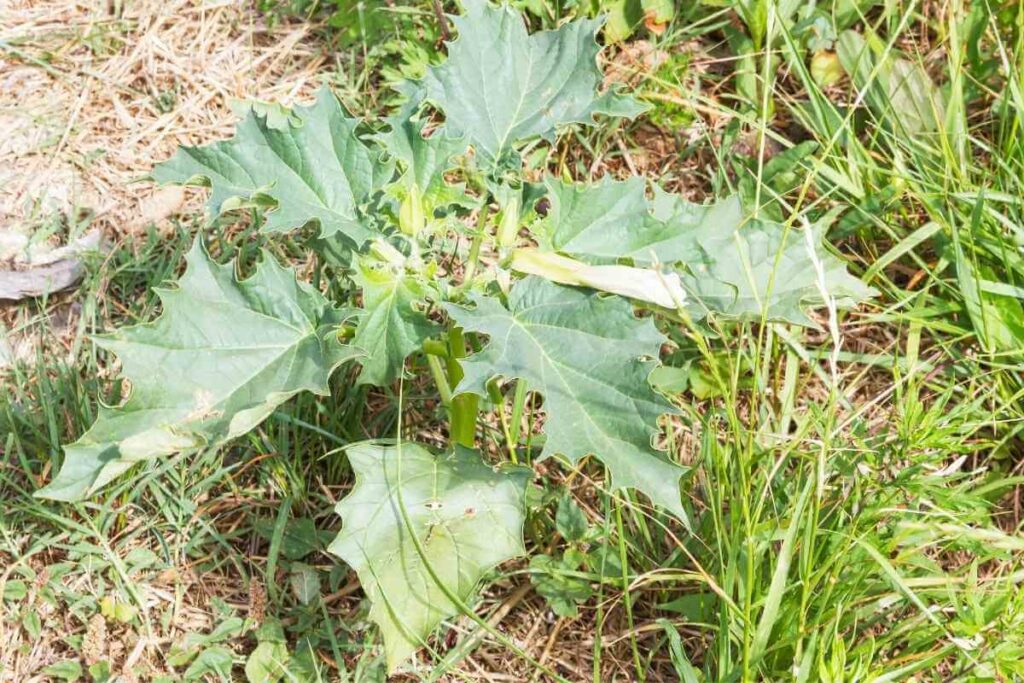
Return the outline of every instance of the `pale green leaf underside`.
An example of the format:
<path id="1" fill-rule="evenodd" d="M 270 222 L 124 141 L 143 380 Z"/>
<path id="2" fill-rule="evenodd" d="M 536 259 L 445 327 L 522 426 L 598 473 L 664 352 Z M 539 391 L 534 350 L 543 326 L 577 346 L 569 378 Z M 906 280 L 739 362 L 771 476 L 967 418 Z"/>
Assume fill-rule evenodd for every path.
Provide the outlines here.
<path id="1" fill-rule="evenodd" d="M 357 137 L 358 120 L 348 117 L 336 97 L 325 87 L 319 93 L 316 103 L 308 107 L 295 107 L 292 114 L 302 125 L 282 125 L 253 110 L 238 124 L 235 138 L 202 147 L 181 147 L 175 156 L 153 168 L 152 177 L 160 183 L 192 184 L 199 183 L 210 186 L 209 210 L 215 216 L 232 209 L 252 204 L 272 206 L 266 215 L 265 230 L 273 232 L 288 231 L 314 221 L 319 223 L 322 238 L 342 233 L 359 247 L 375 234 L 360 211 L 360 207 L 394 177 L 394 165 L 392 161 L 382 162 L 380 151 L 365 144 Z"/>
<path id="2" fill-rule="evenodd" d="M 508 6 L 494 7 L 485 0 L 465 0 L 463 15 L 451 17 L 459 32 L 458 39 L 449 44 L 448 58 L 443 64 L 429 69 L 423 81 L 427 99 L 444 112 L 447 127 L 456 133 L 466 134 L 481 156 L 490 161 L 501 159 L 519 142 L 534 137 L 552 138 L 559 126 L 574 123 L 592 124 L 595 114 L 633 117 L 645 109 L 630 98 L 611 93 L 597 93 L 603 77 L 595 62 L 599 49 L 595 37 L 602 20 L 579 20 L 568 23 L 556 30 L 528 34 L 520 14 Z"/>
<path id="3" fill-rule="evenodd" d="M 386 266 L 372 267 L 367 260 L 358 260 L 355 265 L 354 281 L 363 289 L 363 308 L 352 344 L 366 352 L 366 357 L 361 360 L 363 366 L 358 381 L 379 386 L 390 384 L 400 375 L 406 358 L 422 346 L 423 341 L 437 333 L 437 325 L 429 320 L 420 308 L 427 294 L 425 285 L 415 276 L 395 272 Z"/>
<path id="4" fill-rule="evenodd" d="M 571 184 L 549 178 L 547 182 L 551 206 L 548 216 L 534 228 L 542 247 L 594 263 L 608 263 L 624 257 L 644 266 L 656 263 L 679 269 L 692 313 L 702 316 L 710 311 L 725 317 L 751 320 L 770 319 L 810 325 L 805 309 L 824 303 L 818 276 L 820 270 L 827 293 L 842 306 L 850 306 L 873 296 L 875 291 L 848 273 L 843 262 L 822 248 L 820 235 L 815 233 L 809 244 L 803 231 L 772 222 L 746 218 L 736 196 L 708 205 L 696 205 L 656 188 L 653 200 L 646 199 L 644 179 L 634 178 L 620 182 L 606 178 L 594 185 Z"/>
<path id="5" fill-rule="evenodd" d="M 329 549 L 355 569 L 371 604 L 370 617 L 382 630 L 388 669 L 392 671 L 418 650 L 442 620 L 460 611 L 448 594 L 466 604 L 484 574 L 496 565 L 525 552 L 522 539 L 526 487 L 532 473 L 524 468 L 498 470 L 483 462 L 477 452 L 457 447 L 454 453 L 435 456 L 421 446 L 409 443 L 394 446 L 360 444 L 347 449 L 348 457 L 356 476 L 356 486 L 336 507 L 344 526 Z"/>
<path id="6" fill-rule="evenodd" d="M 634 487 L 682 518 L 678 480 L 685 471 L 651 446 L 660 415 L 674 411 L 671 405 L 651 388 L 647 378 L 656 363 L 642 358 L 657 358 L 664 339 L 650 320 L 637 320 L 628 301 L 618 297 L 600 297 L 593 291 L 561 286 L 533 276 L 516 283 L 509 296 L 509 309 L 491 297 L 477 297 L 475 308 L 446 307 L 456 322 L 466 330 L 490 336 L 486 348 L 464 361 L 465 376 L 456 391 L 485 394 L 485 383 L 495 376 L 526 379 L 530 389 L 542 393 L 546 415 L 544 456 L 560 454 L 575 462 L 587 454 L 593 454 L 608 466 L 614 487 Z"/>
<path id="7" fill-rule="evenodd" d="M 64 464 L 56 478 L 38 494 L 51 499 L 74 500 L 88 496 L 139 461 L 218 444 L 252 429 L 282 403 L 302 390 L 326 395 L 328 378 L 332 369 L 358 352 L 337 342 L 336 328 L 345 315 L 331 308 L 319 292 L 297 281 L 292 271 L 282 267 L 267 254 L 253 276 L 241 281 L 235 278 L 233 264 L 219 265 L 211 260 L 197 239 L 187 258 L 187 269 L 174 288 L 158 290 L 164 312 L 155 322 L 122 328 L 109 335 L 98 337 L 96 343 L 121 358 L 124 377 L 131 381 L 131 395 L 121 407 L 101 407 L 96 423 L 76 442 L 66 447 Z"/>

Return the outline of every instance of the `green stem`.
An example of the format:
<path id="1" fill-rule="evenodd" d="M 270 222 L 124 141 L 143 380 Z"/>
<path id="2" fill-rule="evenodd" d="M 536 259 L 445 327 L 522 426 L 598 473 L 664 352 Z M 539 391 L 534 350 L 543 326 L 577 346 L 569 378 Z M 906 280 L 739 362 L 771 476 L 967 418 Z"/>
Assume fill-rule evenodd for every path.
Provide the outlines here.
<path id="1" fill-rule="evenodd" d="M 440 361 L 437 355 L 426 354 L 429 368 L 438 390 L 440 397 L 443 406 L 449 409 L 449 419 L 451 419 L 450 411 L 452 398 L 452 392 Z"/>
<path id="2" fill-rule="evenodd" d="M 519 464 L 517 448 L 521 431 L 521 423 L 527 388 L 526 379 L 519 379 L 516 383 L 513 398 L 511 417 L 506 419 L 504 405 L 501 406 L 500 416 L 510 458 L 513 464 Z"/>
<path id="3" fill-rule="evenodd" d="M 433 356 L 444 358 L 448 358 L 448 346 L 446 342 L 442 340 L 428 339 L 423 342 L 423 347 L 424 353 Z"/>
<path id="4" fill-rule="evenodd" d="M 524 378 L 520 378 L 517 382 L 514 394 L 511 420 L 511 424 L 515 430 L 517 442 L 521 429 L 521 424 L 527 391 L 527 383 Z"/>
<path id="5" fill-rule="evenodd" d="M 475 444 L 476 423 L 479 410 L 479 396 L 469 393 L 464 393 L 451 398 L 450 421 L 450 438 L 453 443 L 472 448 Z M 449 356 L 447 360 L 447 371 L 450 387 L 456 387 L 464 375 L 459 359 L 466 357 L 466 345 L 462 328 L 453 326 L 449 334 Z"/>
<path id="6" fill-rule="evenodd" d="M 450 417 L 450 439 L 452 443 L 471 448 L 475 445 L 476 424 L 479 412 L 479 396 L 469 393 L 464 393 L 451 398 Z M 472 241 L 461 287 L 469 287 L 475 273 L 483 241 L 486 234 L 490 208 L 489 195 L 485 195 L 480 211 L 475 234 Z M 466 344 L 462 328 L 454 326 L 449 333 L 449 348 L 446 362 L 449 385 L 453 389 L 458 385 L 464 375 L 459 359 L 467 357 Z"/>
<path id="7" fill-rule="evenodd" d="M 630 592 L 629 569 L 622 516 L 622 502 L 616 494 L 614 499 L 615 505 L 616 523 L 618 538 L 619 558 L 622 569 L 621 577 L 622 581 L 623 599 L 630 635 L 631 648 L 634 662 L 635 671 L 641 683 L 645 681 L 644 669 L 642 665 L 636 636 L 632 606 L 632 597 Z"/>
<path id="8" fill-rule="evenodd" d="M 518 457 L 516 449 L 518 437 L 518 430 L 514 437 L 510 425 L 510 421 L 506 414 L 505 397 L 501 394 L 500 389 L 497 392 L 497 400 L 491 400 L 499 407 L 498 411 L 502 429 L 506 442 L 506 446 L 512 463 L 518 465 Z"/>
<path id="9" fill-rule="evenodd" d="M 487 227 L 487 222 L 489 218 L 489 199 L 485 199 L 483 205 L 480 210 L 476 232 L 471 243 L 470 250 L 465 268 L 462 286 L 468 286 L 474 275 L 478 262 L 483 240 L 486 235 Z"/>

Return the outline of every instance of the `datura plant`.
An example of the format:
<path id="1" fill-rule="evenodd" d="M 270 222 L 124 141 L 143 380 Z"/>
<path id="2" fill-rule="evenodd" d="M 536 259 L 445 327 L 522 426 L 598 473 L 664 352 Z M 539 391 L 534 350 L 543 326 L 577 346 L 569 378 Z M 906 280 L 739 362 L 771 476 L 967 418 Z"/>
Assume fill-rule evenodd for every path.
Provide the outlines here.
<path id="1" fill-rule="evenodd" d="M 357 482 L 336 508 L 344 527 L 330 549 L 357 571 L 381 634 L 390 668 L 403 664 L 445 619 L 469 608 L 475 588 L 495 565 L 522 553 L 526 492 L 533 462 L 553 457 L 571 465 L 590 455 L 606 467 L 608 486 L 641 492 L 653 507 L 686 523 L 680 488 L 686 469 L 654 445 L 661 418 L 675 409 L 649 382 L 666 341 L 658 326 L 706 318 L 812 324 L 805 310 L 820 304 L 851 305 L 873 293 L 821 246 L 820 228 L 797 229 L 748 217 L 735 197 L 707 205 L 692 204 L 637 177 L 584 184 L 551 175 L 527 183 L 520 154 L 525 146 L 551 143 L 564 127 L 639 116 L 645 107 L 624 93 L 602 89 L 596 36 L 601 20 L 580 20 L 530 35 L 517 12 L 479 0 L 464 0 L 465 12 L 453 18 L 459 36 L 447 46 L 447 59 L 404 88 L 408 103 L 381 123 L 357 120 L 326 87 L 313 105 L 286 110 L 254 104 L 232 139 L 200 148 L 185 147 L 151 174 L 157 182 L 208 186 L 210 214 L 257 207 L 265 233 L 282 233 L 313 225 L 318 231 L 309 248 L 333 250 L 332 276 L 351 278 L 361 308 L 341 307 L 266 254 L 251 276 L 240 280 L 233 264 L 218 265 L 197 238 L 177 285 L 160 290 L 161 317 L 98 337 L 97 345 L 119 356 L 132 393 L 121 405 L 101 408 L 95 424 L 66 450 L 62 469 L 40 495 L 57 500 L 81 500 L 143 460 L 215 447 L 250 430 L 298 392 L 327 395 L 331 373 L 346 362 L 359 365 L 349 375 L 357 384 L 393 385 L 418 368 L 434 383 L 448 421 L 449 449 L 441 454 L 402 439 L 355 444 L 346 451 Z M 543 403 L 543 446 L 535 453 L 521 446 L 524 407 L 532 396 Z M 485 457 L 478 449 L 478 421 L 493 409 L 508 443 Z"/>

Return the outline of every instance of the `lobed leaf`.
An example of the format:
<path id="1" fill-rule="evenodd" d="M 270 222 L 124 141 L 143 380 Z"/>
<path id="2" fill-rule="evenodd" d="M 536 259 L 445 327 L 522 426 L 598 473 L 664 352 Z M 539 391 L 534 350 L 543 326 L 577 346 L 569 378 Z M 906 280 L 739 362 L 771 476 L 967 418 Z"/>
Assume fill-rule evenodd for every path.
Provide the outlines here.
<path id="1" fill-rule="evenodd" d="M 76 500 L 87 496 L 140 461 L 189 450 L 213 446 L 251 430 L 290 397 L 305 390 L 326 396 L 328 376 L 337 365 L 359 354 L 355 348 L 339 344 L 335 330 L 346 314 L 331 307 L 319 292 L 296 280 L 293 272 L 266 255 L 253 276 L 242 281 L 234 277 L 233 264 L 219 265 L 212 261 L 198 238 L 187 257 L 187 268 L 174 289 L 158 290 L 164 313 L 154 322 L 122 328 L 95 340 L 98 345 L 118 355 L 132 391 L 121 407 L 101 406 L 96 423 L 76 442 L 66 447 L 64 463 L 56 478 L 37 495 L 57 500 Z"/>
<path id="2" fill-rule="evenodd" d="M 364 143 L 356 134 L 361 121 L 347 116 L 341 104 L 327 87 L 320 89 L 315 105 L 294 107 L 291 118 L 269 117 L 266 107 L 254 106 L 239 124 L 234 138 L 202 147 L 181 147 L 174 157 L 157 165 L 151 174 L 159 183 L 200 184 L 210 186 L 209 210 L 215 217 L 228 210 L 251 206 L 269 206 L 264 231 L 285 232 L 315 222 L 319 223 L 321 238 L 341 234 L 359 247 L 376 233 L 360 209 L 394 176 L 394 161 L 380 161 L 380 152 Z"/>
<path id="3" fill-rule="evenodd" d="M 820 226 L 803 229 L 789 229 L 778 223 L 749 219 L 742 227 L 726 237 L 708 245 L 701 260 L 689 264 L 689 271 L 682 275 L 683 285 L 689 295 L 693 313 L 699 316 L 711 311 L 729 318 L 758 321 L 763 319 L 788 322 L 812 327 L 817 325 L 806 313 L 807 308 L 824 304 L 823 288 L 839 307 L 848 308 L 877 295 L 876 291 L 848 272 L 844 263 L 837 257 L 820 248 L 823 230 Z"/>
<path id="4" fill-rule="evenodd" d="M 453 205 L 467 206 L 471 203 L 463 184 L 448 184 L 444 175 L 451 167 L 452 158 L 467 151 L 468 145 L 465 139 L 448 137 L 444 131 L 435 131 L 428 137 L 424 137 L 425 121 L 414 120 L 405 115 L 388 118 L 389 130 L 375 137 L 392 158 L 397 159 L 402 175 L 389 191 L 401 201 L 412 195 L 417 196 L 424 203 L 427 213 Z"/>
<path id="5" fill-rule="evenodd" d="M 489 345 L 463 362 L 465 374 L 455 393 L 471 392 L 486 396 L 485 384 L 495 375 L 526 380 L 529 388 L 542 394 L 547 418 L 544 428 L 547 436 L 542 457 L 561 454 L 574 463 L 592 453 L 609 468 L 614 486 L 636 488 L 684 520 L 678 483 L 685 470 L 652 447 L 659 417 L 675 409 L 649 386 L 648 375 L 657 363 L 643 358 L 658 358 L 664 339 L 651 320 L 637 320 L 628 301 L 617 297 L 600 297 L 596 292 L 557 285 L 532 275 L 514 285 L 510 293 L 508 309 L 493 297 L 476 296 L 474 309 L 448 305 L 447 310 L 464 330 L 489 335 Z"/>
<path id="6" fill-rule="evenodd" d="M 494 164 L 509 155 L 518 142 L 535 137 L 552 139 L 559 126 L 575 123 L 592 124 L 595 113 L 633 118 L 646 109 L 631 98 L 611 92 L 597 93 L 603 77 L 595 62 L 599 49 L 595 36 L 603 20 L 579 20 L 568 23 L 555 30 L 528 34 L 521 15 L 507 5 L 492 7 L 487 0 L 464 0 L 465 13 L 451 17 L 460 34 L 448 47 L 448 58 L 442 65 L 430 67 L 423 81 L 426 98 L 445 113 L 445 126 L 456 134 L 465 134 L 485 161 Z"/>
<path id="7" fill-rule="evenodd" d="M 366 259 L 358 259 L 355 264 L 356 272 L 352 279 L 363 289 L 363 309 L 352 344 L 368 354 L 361 360 L 363 367 L 357 382 L 382 386 L 390 384 L 400 375 L 406 358 L 422 346 L 423 341 L 437 334 L 439 328 L 417 307 L 428 294 L 427 286 L 418 278 L 387 266 L 375 267 Z"/>
<path id="8" fill-rule="evenodd" d="M 810 241 L 802 231 L 782 224 L 745 217 L 739 199 L 734 196 L 710 205 L 697 205 L 656 188 L 653 200 L 646 199 L 644 182 L 640 177 L 618 182 L 607 178 L 594 185 L 572 184 L 549 178 L 547 182 L 551 204 L 548 216 L 533 228 L 541 247 L 561 252 L 591 263 L 607 263 L 626 258 L 643 267 L 657 263 L 678 269 L 691 313 L 699 317 L 711 312 L 725 317 L 748 320 L 778 320 L 813 326 L 804 309 L 824 303 L 822 288 L 842 306 L 851 306 L 875 295 L 876 291 L 848 273 L 843 262 L 822 248 L 822 228 L 813 228 Z"/>
<path id="9" fill-rule="evenodd" d="M 387 446 L 365 443 L 348 448 L 347 454 L 357 480 L 350 494 L 335 508 L 343 520 L 343 528 L 329 549 L 355 569 L 371 604 L 370 617 L 381 629 L 388 668 L 391 672 L 420 648 L 442 619 L 458 614 L 461 607 L 472 595 L 485 573 L 500 562 L 526 553 L 521 535 L 525 516 L 525 488 L 533 474 L 526 468 L 495 469 L 481 460 L 478 452 L 458 447 L 451 453 L 435 456 L 422 446 L 409 443 Z"/>
<path id="10" fill-rule="evenodd" d="M 653 203 L 646 198 L 646 181 L 637 175 L 621 182 L 606 176 L 594 185 L 570 183 L 549 176 L 545 182 L 551 204 L 547 218 L 536 227 L 538 239 L 543 247 L 596 262 L 610 261 L 629 257 L 639 264 L 689 262 L 702 256 L 701 244 L 734 229 L 742 220 L 741 207 L 735 197 L 710 206 L 693 204 L 657 189 Z"/>

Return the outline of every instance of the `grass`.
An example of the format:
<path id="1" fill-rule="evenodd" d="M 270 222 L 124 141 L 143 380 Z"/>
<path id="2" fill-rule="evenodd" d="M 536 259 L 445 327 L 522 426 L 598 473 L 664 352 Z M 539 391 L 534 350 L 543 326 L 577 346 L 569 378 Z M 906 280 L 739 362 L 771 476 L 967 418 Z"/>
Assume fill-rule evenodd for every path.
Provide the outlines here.
<path id="1" fill-rule="evenodd" d="M 670 363 L 687 385 L 672 394 L 682 414 L 665 425 L 663 437 L 672 455 L 693 469 L 684 491 L 693 529 L 686 530 L 633 496 L 608 491 L 599 462 L 572 469 L 545 462 L 526 534 L 531 553 L 547 560 L 504 565 L 474 607 L 534 660 L 533 665 L 462 617 L 438 634 L 430 655 L 402 680 L 542 680 L 544 667 L 567 680 L 710 681 L 997 681 L 1024 678 L 1024 605 L 1021 522 L 1024 310 L 1021 306 L 1024 152 L 1024 10 L 1019 6 L 902 3 L 871 8 L 854 26 L 879 34 L 879 49 L 862 76 L 822 87 L 793 49 L 801 42 L 796 25 L 768 12 L 764 36 L 736 55 L 724 29 L 743 25 L 729 9 L 695 8 L 643 49 L 671 57 L 664 68 L 622 59 L 639 94 L 658 107 L 647 121 L 606 131 L 566 135 L 539 163 L 581 180 L 634 167 L 697 199 L 738 190 L 765 212 L 803 225 L 838 207 L 828 238 L 881 294 L 875 303 L 845 315 L 821 311 L 818 331 L 778 325 L 670 326 Z M 31 497 L 60 462 L 61 448 L 91 424 L 99 397 L 115 403 L 123 393 L 114 361 L 88 344 L 87 334 L 156 315 L 159 304 L 151 289 L 179 273 L 199 220 L 122 240 L 75 291 L 4 311 L 7 333 L 34 350 L 6 370 L 0 418 L 0 681 L 86 668 L 100 681 L 104 668 L 138 678 L 221 677 L 216 655 L 225 653 L 237 679 L 250 652 L 277 641 L 257 622 L 280 621 L 293 670 L 314 680 L 384 680 L 382 657 L 354 576 L 323 550 L 339 524 L 331 509 L 351 483 L 341 445 L 396 430 L 439 443 L 438 406 L 413 384 L 396 409 L 395 392 L 353 389 L 351 372 L 338 373 L 327 401 L 299 398 L 229 448 L 143 465 L 82 505 L 57 505 Z M 421 4 L 381 44 L 349 44 L 330 76 L 357 109 L 384 107 L 395 52 L 425 57 L 438 31 L 428 2 Z M 267 239 L 243 221 L 206 227 L 214 254 L 237 254 L 248 268 L 263 245 L 310 274 L 301 237 Z M 943 93 L 941 117 L 926 84 L 916 86 L 933 123 L 923 131 L 911 117 L 906 92 L 879 84 L 895 58 L 922 69 Z M 345 295 L 342 280 L 319 282 Z M 497 425 L 484 437 L 503 442 Z"/>

